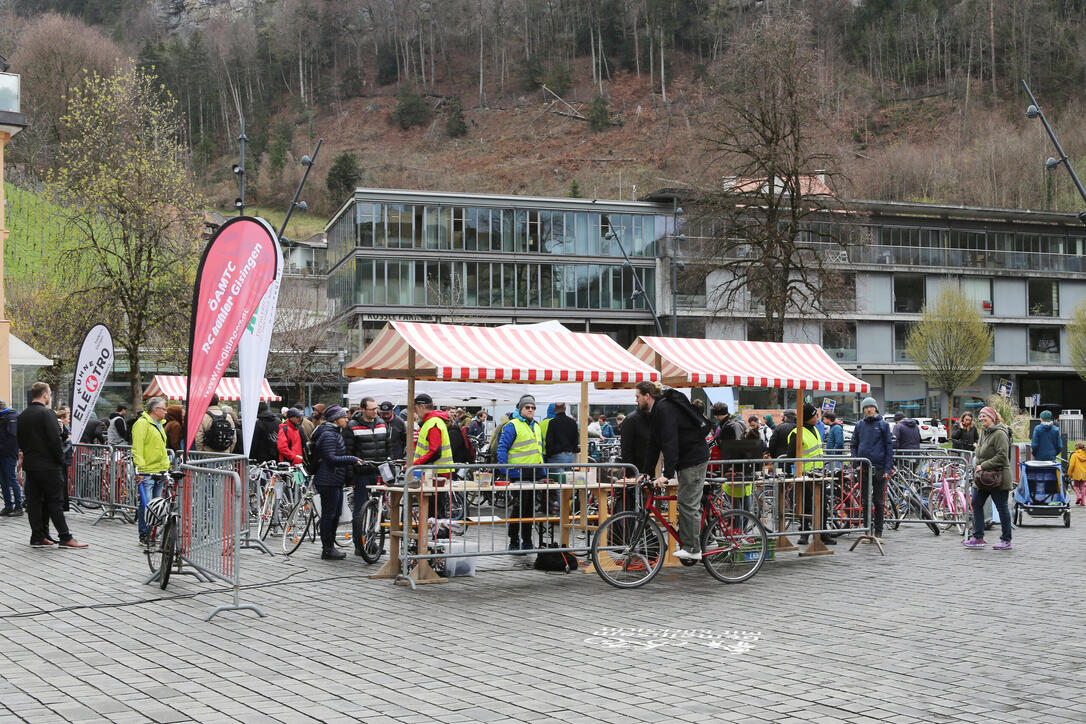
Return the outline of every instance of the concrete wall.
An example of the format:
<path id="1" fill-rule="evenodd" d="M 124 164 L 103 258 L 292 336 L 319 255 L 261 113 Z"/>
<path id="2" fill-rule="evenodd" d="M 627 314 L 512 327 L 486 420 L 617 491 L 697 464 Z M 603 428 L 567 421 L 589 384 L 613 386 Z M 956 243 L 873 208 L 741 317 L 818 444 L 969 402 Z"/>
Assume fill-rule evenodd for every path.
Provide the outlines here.
<path id="1" fill-rule="evenodd" d="M 996 317 L 1025 317 L 1027 310 L 1027 289 L 1026 280 L 1020 279 L 996 278 L 993 282 L 993 312 Z"/>
<path id="2" fill-rule="evenodd" d="M 890 314 L 892 309 L 892 279 L 890 274 L 874 273 L 857 273 L 856 279 L 857 311 L 876 314 Z"/>
<path id="3" fill-rule="evenodd" d="M 857 360 L 861 363 L 888 363 L 893 361 L 893 324 L 886 322 L 857 322 Z"/>
<path id="4" fill-rule="evenodd" d="M 994 331 L 995 364 L 1025 364 L 1027 360 L 1028 340 L 1027 327 L 1023 325 L 996 325 Z"/>

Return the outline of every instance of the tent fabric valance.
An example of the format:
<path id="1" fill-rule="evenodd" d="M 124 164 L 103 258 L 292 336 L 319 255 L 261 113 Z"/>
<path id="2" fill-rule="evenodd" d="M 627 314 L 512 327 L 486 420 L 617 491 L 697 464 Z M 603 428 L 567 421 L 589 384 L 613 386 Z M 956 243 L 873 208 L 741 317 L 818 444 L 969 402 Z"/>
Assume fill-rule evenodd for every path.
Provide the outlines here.
<path id="1" fill-rule="evenodd" d="M 144 400 L 157 396 L 175 400 L 185 400 L 187 393 L 187 377 L 179 375 L 156 375 L 152 380 L 143 395 Z M 240 380 L 236 378 L 229 378 L 225 377 L 220 380 L 215 392 L 222 401 L 240 401 Z M 260 396 L 260 401 L 281 401 L 282 397 L 274 394 L 266 377 L 262 382 Z"/>
<path id="2" fill-rule="evenodd" d="M 562 329 L 519 328 L 515 326 L 482 327 L 391 321 L 362 353 L 345 368 L 345 376 L 400 378 L 412 375 L 418 379 L 465 381 L 549 383 L 554 382 L 600 382 L 633 384 L 641 381 L 659 379 L 658 372 L 629 353 L 607 335 L 578 333 Z M 413 370 L 410 361 L 411 350 L 416 354 Z"/>
<path id="3" fill-rule="evenodd" d="M 781 343 L 711 339 L 689 339 L 658 337 L 639 337 L 630 348 L 630 352 L 639 359 L 651 365 L 658 364 L 666 382 L 697 386 L 720 385 L 837 392 L 868 393 L 870 389 L 868 384 L 844 370 L 817 344 Z"/>

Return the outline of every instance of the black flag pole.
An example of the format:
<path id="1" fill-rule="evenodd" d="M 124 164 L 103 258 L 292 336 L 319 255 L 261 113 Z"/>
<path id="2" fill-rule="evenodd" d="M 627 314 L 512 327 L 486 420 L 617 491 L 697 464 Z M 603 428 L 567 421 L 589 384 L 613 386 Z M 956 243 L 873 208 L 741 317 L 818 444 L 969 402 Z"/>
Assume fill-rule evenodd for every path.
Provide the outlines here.
<path id="1" fill-rule="evenodd" d="M 278 233 L 278 238 L 281 240 L 286 227 L 292 215 L 294 208 L 299 207 L 304 211 L 308 209 L 306 203 L 298 201 L 299 197 L 306 182 L 309 172 L 314 164 L 321 146 L 323 142 L 323 138 L 319 138 L 312 156 L 304 155 L 301 160 L 301 164 L 306 167 L 302 178 L 299 183 L 291 203 L 288 209 L 283 223 Z"/>
<path id="2" fill-rule="evenodd" d="M 240 150 L 239 151 L 239 163 L 233 167 L 233 172 L 238 176 L 239 184 L 239 196 L 235 203 L 239 216 L 244 216 L 245 212 L 245 192 L 246 188 L 245 177 L 245 147 L 247 139 L 245 131 L 245 120 L 243 115 L 239 115 L 240 125 L 240 134 L 238 138 Z"/>

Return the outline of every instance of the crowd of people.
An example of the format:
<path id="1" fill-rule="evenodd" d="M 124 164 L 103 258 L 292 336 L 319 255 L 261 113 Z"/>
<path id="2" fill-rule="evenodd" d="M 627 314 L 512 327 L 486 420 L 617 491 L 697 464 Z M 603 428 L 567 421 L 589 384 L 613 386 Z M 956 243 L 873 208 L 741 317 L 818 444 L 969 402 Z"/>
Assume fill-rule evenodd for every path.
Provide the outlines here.
<path id="1" fill-rule="evenodd" d="M 308 463 L 322 504 L 320 526 L 323 559 L 343 559 L 333 542 L 345 486 L 353 486 L 354 541 L 361 541 L 361 511 L 379 477 L 378 465 L 389 459 L 430 466 L 440 475 L 453 475 L 458 464 L 474 462 L 481 451 L 512 480 L 532 481 L 546 477 L 545 464 L 572 464 L 581 451 L 580 430 L 564 402 L 553 403 L 539 416 L 534 396 L 524 395 L 509 416 L 493 421 L 483 409 L 473 413 L 458 407 L 440 409 L 425 392 L 413 400 L 417 432 L 413 448 L 409 450 L 404 409 L 367 397 L 351 408 L 316 403 L 308 416 L 300 405 L 276 411 L 261 401 L 248 457 L 256 462 Z M 843 421 L 807 402 L 799 425 L 795 413 L 735 416 L 725 402 L 706 406 L 654 383 L 641 383 L 635 393 L 636 409 L 611 421 L 603 414 L 593 417 L 586 432 L 590 440 L 618 439 L 621 461 L 646 474 L 662 473 L 656 481 L 677 480 L 680 535 L 684 543 L 677 558 L 700 559 L 697 531 L 702 482 L 712 461 L 796 456 L 798 434 L 802 473 L 823 467 L 825 454 L 846 450 L 870 469 L 871 491 L 864 473 L 862 499 L 871 501 L 863 520 L 881 540 L 886 483 L 893 471 L 895 451 L 921 448 L 918 422 L 897 412 L 891 421 L 884 419 L 874 398 L 866 397 L 847 444 Z M 72 449 L 68 408 L 52 409 L 49 386 L 38 382 L 31 388 L 32 403 L 20 414 L 0 400 L 0 484 L 4 505 L 0 516 L 28 515 L 32 547 L 86 548 L 72 537 L 65 520 Z M 172 459 L 186 448 L 185 407 L 153 397 L 137 417 L 129 418 L 127 405 L 119 404 L 106 420 L 91 420 L 79 441 L 94 444 L 131 445 L 138 491 L 137 518 L 140 542 L 145 545 L 149 531 L 143 515 L 147 502 L 161 494 Z M 1000 485 L 973 488 L 973 536 L 963 544 L 969 548 L 984 547 L 984 505 L 990 498 L 1003 525 L 997 550 L 1010 549 L 1011 531 L 1008 496 L 1013 487 L 1010 466 L 1010 430 L 995 409 L 985 406 L 976 417 L 965 411 L 949 435 L 952 449 L 974 453 L 976 471 L 1001 470 Z M 243 451 L 238 415 L 214 395 L 191 445 L 195 450 L 230 453 Z M 1033 459 L 1059 460 L 1066 446 L 1050 412 L 1044 411 L 1031 437 Z M 1067 471 L 1080 505 L 1086 504 L 1086 445 L 1078 442 Z M 532 526 L 524 515 L 508 525 L 509 551 L 516 552 L 537 548 Z M 734 507 L 749 508 L 751 482 L 739 480 L 725 487 Z M 531 492 L 520 492 L 510 502 L 521 509 L 532 505 Z M 20 487 L 15 470 L 21 453 L 26 484 Z M 805 507 L 811 510 L 811 486 L 805 486 Z"/>

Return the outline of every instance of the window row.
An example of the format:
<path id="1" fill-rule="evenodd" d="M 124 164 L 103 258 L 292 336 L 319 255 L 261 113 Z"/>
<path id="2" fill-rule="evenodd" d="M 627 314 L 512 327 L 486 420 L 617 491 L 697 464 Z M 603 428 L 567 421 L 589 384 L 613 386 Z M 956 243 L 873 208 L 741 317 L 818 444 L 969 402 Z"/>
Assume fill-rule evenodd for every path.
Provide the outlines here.
<path id="1" fill-rule="evenodd" d="M 345 257 L 353 248 L 408 248 L 489 252 L 542 253 L 570 255 L 622 257 L 619 242 L 630 257 L 654 256 L 657 252 L 657 241 L 666 237 L 670 217 L 644 214 L 614 214 L 526 209 L 498 209 L 451 206 L 382 204 L 357 202 L 353 211 L 343 214 L 329 230 L 329 257 L 334 262 Z"/>
<path id="2" fill-rule="evenodd" d="M 893 291 L 892 310 L 896 313 L 920 313 L 927 301 L 926 294 L 927 276 L 922 274 L 905 274 L 893 274 Z M 1031 279 L 1027 281 L 1027 312 L 1028 316 L 1059 317 L 1059 288 L 1058 281 Z M 995 314 L 996 301 L 993 296 L 992 279 L 964 277 L 956 280 L 960 290 L 973 302 L 980 313 L 990 315 Z M 1017 312 L 1010 315 L 1017 316 Z"/>
<path id="3" fill-rule="evenodd" d="M 1060 339 L 1060 327 L 1029 327 L 1028 332 L 1028 346 L 1027 359 L 1029 363 L 1043 363 L 1059 364 L 1061 360 Z M 910 361 L 905 352 L 907 336 L 912 325 L 908 323 L 894 323 L 894 362 L 906 362 Z M 989 351 L 988 362 L 995 362 L 994 346 Z"/>
<path id="4" fill-rule="evenodd" d="M 427 306 L 453 309 L 465 307 L 498 308 L 545 308 L 643 310 L 648 308 L 638 288 L 638 280 L 650 296 L 655 294 L 655 270 L 651 268 L 634 268 L 616 265 L 462 262 L 429 260 L 417 261 L 354 259 L 337 269 L 329 279 L 329 295 L 336 305 L 336 314 L 355 305 Z"/>

